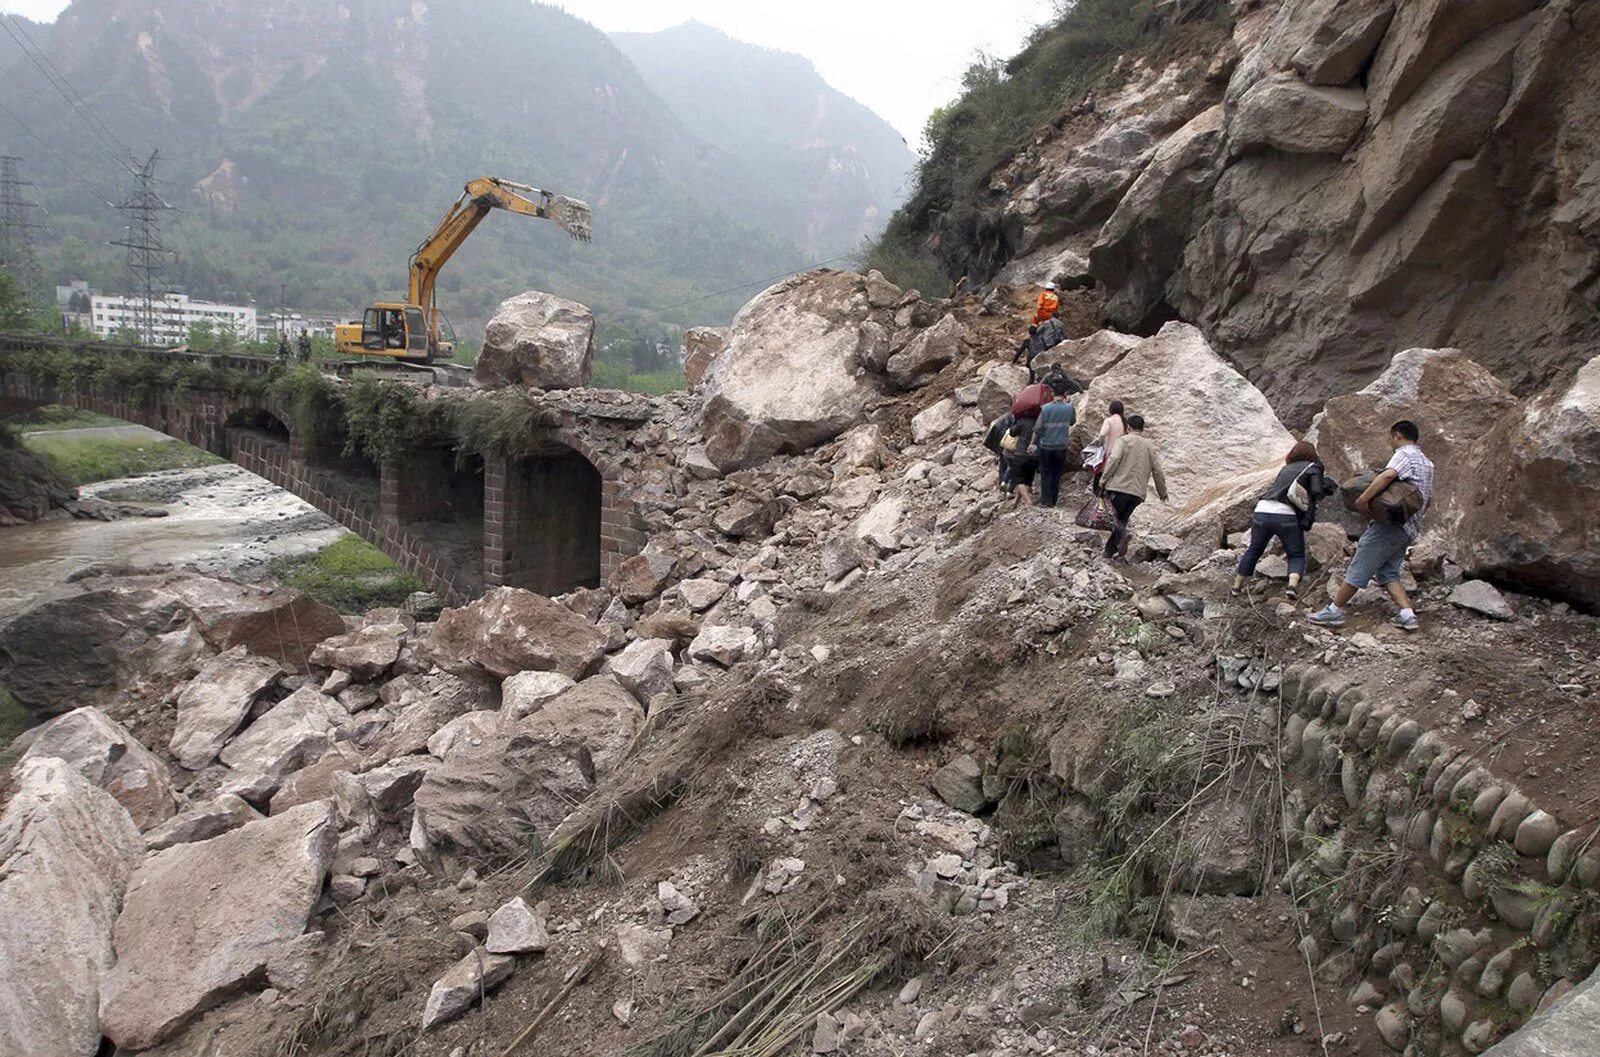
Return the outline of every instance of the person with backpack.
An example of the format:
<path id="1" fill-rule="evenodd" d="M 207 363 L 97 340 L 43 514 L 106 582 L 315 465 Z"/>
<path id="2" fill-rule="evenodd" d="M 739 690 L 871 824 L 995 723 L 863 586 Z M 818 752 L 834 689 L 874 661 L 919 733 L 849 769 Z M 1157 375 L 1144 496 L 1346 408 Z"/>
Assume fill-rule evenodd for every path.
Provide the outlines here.
<path id="1" fill-rule="evenodd" d="M 1062 343 L 1066 337 L 1064 327 L 1058 319 L 1050 318 L 1041 323 L 1030 325 L 1027 338 L 1021 343 L 1013 357 L 1012 363 L 1016 365 L 1025 355 L 1030 385 L 1038 380 L 1033 366 L 1038 356 Z"/>
<path id="2" fill-rule="evenodd" d="M 1250 544 L 1239 561 L 1230 594 L 1237 595 L 1255 573 L 1258 562 L 1274 536 L 1282 542 L 1287 560 L 1289 575 L 1285 595 L 1292 600 L 1298 597 L 1299 586 L 1306 567 L 1306 533 L 1316 521 L 1318 501 L 1336 492 L 1337 486 L 1328 480 L 1315 447 L 1301 440 L 1292 447 L 1277 478 L 1256 504 L 1252 519 Z"/>
<path id="3" fill-rule="evenodd" d="M 1083 467 L 1091 472 L 1091 493 L 1101 495 L 1103 474 L 1111 453 L 1117 442 L 1127 431 L 1127 421 L 1122 400 L 1114 400 L 1109 403 L 1108 413 L 1095 440 L 1085 448 Z"/>
<path id="4" fill-rule="evenodd" d="M 1107 559 L 1120 560 L 1124 558 L 1128 540 L 1128 529 L 1132 513 L 1147 497 L 1149 485 L 1153 481 L 1158 495 L 1164 503 L 1168 497 L 1163 464 L 1156 446 L 1142 434 L 1146 424 L 1141 415 L 1131 415 L 1126 418 L 1127 433 L 1119 438 L 1105 465 L 1103 479 L 1104 495 L 1116 512 L 1117 520 L 1108 537 L 1104 552 Z"/>
<path id="5" fill-rule="evenodd" d="M 1059 362 L 1054 362 L 1046 369 L 1040 381 L 1054 392 L 1059 391 L 1063 392 L 1070 396 L 1083 391 L 1083 387 L 1075 380 L 1069 376 Z"/>
<path id="6" fill-rule="evenodd" d="M 985 435 L 984 446 L 997 456 L 997 471 L 1000 490 L 1004 493 L 1009 493 L 1011 488 L 1006 453 L 1002 445 L 1006 434 L 1015 421 L 1015 416 L 1007 410 L 991 423 Z"/>
<path id="7" fill-rule="evenodd" d="M 1065 385 L 1051 386 L 1053 399 L 1041 408 L 1033 436 L 1039 463 L 1041 505 L 1052 508 L 1057 506 L 1061 480 L 1065 472 L 1070 430 L 1075 421 L 1075 408 L 1068 399 Z"/>
<path id="8" fill-rule="evenodd" d="M 1308 617 L 1310 622 L 1325 627 L 1339 627 L 1345 622 L 1345 607 L 1360 589 L 1374 580 L 1383 587 L 1399 606 L 1399 613 L 1389 623 L 1411 633 L 1421 627 L 1400 578 L 1407 551 L 1420 533 L 1424 514 L 1430 502 L 1434 480 L 1434 465 L 1419 448 L 1420 430 L 1414 421 L 1402 420 L 1392 425 L 1389 438 L 1393 454 L 1385 469 L 1380 472 L 1355 502 L 1355 509 L 1373 519 L 1359 539 L 1356 553 L 1332 602 Z"/>

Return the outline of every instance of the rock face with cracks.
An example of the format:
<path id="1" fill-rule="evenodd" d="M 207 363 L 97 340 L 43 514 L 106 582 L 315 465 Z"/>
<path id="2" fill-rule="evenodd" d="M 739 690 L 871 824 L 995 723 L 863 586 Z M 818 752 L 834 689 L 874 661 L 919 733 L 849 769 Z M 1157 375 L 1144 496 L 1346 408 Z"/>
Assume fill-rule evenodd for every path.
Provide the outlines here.
<path id="1" fill-rule="evenodd" d="M 281 944 L 300 935 L 322 888 L 337 838 L 337 822 L 331 802 L 316 802 L 252 823 L 204 842 L 178 845 L 151 856 L 133 877 L 114 934 L 117 962 L 102 986 L 101 1031 L 120 1047 L 138 1051 L 153 1046 L 196 1015 L 258 976 Z"/>
<path id="2" fill-rule="evenodd" d="M 143 842 L 126 812 L 108 795 L 58 759 L 25 759 L 14 772 L 15 787 L 0 823 L 0 961 L 7 977 L 0 985 L 0 1053 L 44 1057 L 79 1057 L 96 1052 L 102 1033 L 99 1004 L 104 979 L 113 962 L 112 932 L 128 882 L 143 855 Z"/>
<path id="3" fill-rule="evenodd" d="M 483 345 L 474 367 L 473 382 L 488 388 L 515 386 L 550 390 L 569 389 L 589 384 L 594 348 L 595 319 L 588 308 L 579 303 L 544 292 L 530 291 L 504 301 L 486 326 Z"/>

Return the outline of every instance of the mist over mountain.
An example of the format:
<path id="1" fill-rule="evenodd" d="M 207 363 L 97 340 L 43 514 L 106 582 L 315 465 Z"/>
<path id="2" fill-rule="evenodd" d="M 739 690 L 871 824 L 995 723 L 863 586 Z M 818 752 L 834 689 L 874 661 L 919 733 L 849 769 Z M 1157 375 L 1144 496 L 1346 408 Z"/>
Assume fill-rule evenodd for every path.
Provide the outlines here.
<path id="1" fill-rule="evenodd" d="M 699 22 L 690 22 L 658 33 L 612 33 L 612 38 L 693 135 L 718 146 L 726 157 L 718 166 L 729 179 L 730 206 L 743 219 L 772 228 L 799 244 L 809 256 L 820 258 L 855 249 L 863 239 L 877 234 L 901 200 L 917 159 L 896 130 L 874 112 L 828 85 L 807 60 L 797 55 L 745 44 Z"/>
<path id="2" fill-rule="evenodd" d="M 51 26 L 19 25 L 110 134 L 97 134 L 22 50 L 0 39 L 10 107 L 28 126 L 0 116 L 0 150 L 21 155 L 50 221 L 40 255 L 50 278 L 84 277 L 109 290 L 123 286 L 121 251 L 111 246 L 126 220 L 109 206 L 129 193 L 123 146 L 141 155 L 159 147 L 166 198 L 183 212 L 166 217 L 170 282 L 194 295 L 348 311 L 403 289 L 407 258 L 471 177 L 491 173 L 583 198 L 595 207 L 594 243 L 574 244 L 554 226 L 507 215 L 492 216 L 445 270 L 440 301 L 466 336 L 505 296 L 536 287 L 591 303 L 605 326 L 656 335 L 662 326 L 726 320 L 762 278 L 802 267 L 816 250 L 840 251 L 878 228 L 896 202 L 900 162 L 885 145 L 886 124 L 824 85 L 803 59 L 748 47 L 693 28 L 628 40 L 638 64 L 598 29 L 552 6 L 506 0 L 77 0 Z M 693 44 L 702 64 L 726 64 L 726 83 L 711 68 L 678 77 L 668 67 L 674 49 Z M 738 94 L 756 95 L 748 109 L 727 105 Z M 728 84 L 763 88 L 729 93 Z"/>

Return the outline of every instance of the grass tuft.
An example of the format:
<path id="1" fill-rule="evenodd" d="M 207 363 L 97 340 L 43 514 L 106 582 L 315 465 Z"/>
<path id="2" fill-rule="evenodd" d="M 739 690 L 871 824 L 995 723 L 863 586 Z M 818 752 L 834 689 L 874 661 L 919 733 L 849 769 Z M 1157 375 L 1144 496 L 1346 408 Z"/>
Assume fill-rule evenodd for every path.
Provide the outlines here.
<path id="1" fill-rule="evenodd" d="M 223 461 L 217 456 L 179 441 L 167 439 L 62 435 L 27 437 L 24 442 L 27 448 L 44 459 L 73 487 L 101 481 L 167 470 L 192 468 L 216 464 Z"/>
<path id="2" fill-rule="evenodd" d="M 411 593 L 427 590 L 425 584 L 410 575 L 381 551 L 351 533 L 310 556 L 283 560 L 274 565 L 273 576 L 287 586 L 301 591 L 343 613 L 361 613 L 373 608 L 400 606 Z"/>

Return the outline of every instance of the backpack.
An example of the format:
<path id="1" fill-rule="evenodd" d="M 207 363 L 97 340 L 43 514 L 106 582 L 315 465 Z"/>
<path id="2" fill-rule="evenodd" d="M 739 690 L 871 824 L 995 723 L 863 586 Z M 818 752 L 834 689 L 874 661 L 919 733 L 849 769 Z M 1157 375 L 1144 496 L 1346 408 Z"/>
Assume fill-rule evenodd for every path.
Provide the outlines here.
<path id="1" fill-rule="evenodd" d="M 992 452 L 998 453 L 1003 450 L 1003 441 L 1004 437 L 1014 421 L 1013 417 L 1008 413 L 1002 415 L 993 422 L 985 435 L 984 446 Z"/>
<path id="2" fill-rule="evenodd" d="M 1403 526 L 1423 509 L 1423 499 L 1421 491 L 1411 482 L 1396 479 L 1370 501 L 1375 519 L 1393 526 Z"/>

